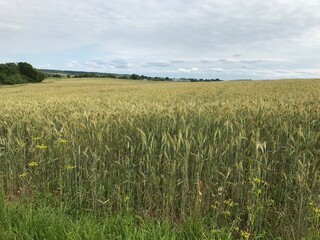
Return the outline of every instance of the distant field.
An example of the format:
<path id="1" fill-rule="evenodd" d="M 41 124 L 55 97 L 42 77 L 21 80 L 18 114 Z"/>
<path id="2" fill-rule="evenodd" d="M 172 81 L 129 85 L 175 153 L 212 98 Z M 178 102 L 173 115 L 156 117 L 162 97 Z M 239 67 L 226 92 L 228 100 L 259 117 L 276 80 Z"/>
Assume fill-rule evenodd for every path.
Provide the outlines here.
<path id="1" fill-rule="evenodd" d="M 42 83 L 0 87 L 0 185 L 3 190 L 4 200 L 0 200 L 0 223 L 0 239 L 154 239 L 320 239 L 320 80 L 246 81 L 195 83 L 158 82 L 108 79 L 48 79 Z M 26 223 L 38 215 L 55 217 L 47 225 L 62 230 L 56 236 L 37 223 L 39 227 L 31 228 Z M 101 236 L 96 235 L 98 230 L 91 233 L 88 229 L 101 229 Z M 17 220 L 23 215 L 27 220 L 21 223 Z M 117 221 L 103 222 L 118 217 Z M 76 234 L 83 229 L 89 232 Z"/>

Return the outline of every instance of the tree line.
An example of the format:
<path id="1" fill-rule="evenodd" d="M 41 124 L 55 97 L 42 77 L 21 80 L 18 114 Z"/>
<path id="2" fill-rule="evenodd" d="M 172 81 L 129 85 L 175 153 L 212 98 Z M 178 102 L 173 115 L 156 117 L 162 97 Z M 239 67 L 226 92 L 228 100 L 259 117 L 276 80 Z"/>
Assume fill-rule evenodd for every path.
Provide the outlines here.
<path id="1" fill-rule="evenodd" d="M 220 81 L 221 81 L 219 78 L 209 79 L 184 78 L 180 78 L 158 77 L 152 77 L 143 75 L 133 74 L 119 74 L 107 73 L 85 72 L 79 72 L 63 71 L 59 71 L 63 73 L 51 73 L 46 71 L 48 70 L 41 70 L 45 72 L 47 77 L 58 78 L 65 78 L 63 77 L 72 78 L 115 78 L 122 79 L 139 80 L 160 81 L 180 81 L 199 82 Z"/>
<path id="2" fill-rule="evenodd" d="M 4 84 L 9 85 L 25 83 L 36 83 L 41 82 L 44 80 L 45 76 L 44 74 L 36 70 L 31 64 L 24 62 L 20 62 L 18 63 L 10 63 L 0 64 L 0 84 Z"/>

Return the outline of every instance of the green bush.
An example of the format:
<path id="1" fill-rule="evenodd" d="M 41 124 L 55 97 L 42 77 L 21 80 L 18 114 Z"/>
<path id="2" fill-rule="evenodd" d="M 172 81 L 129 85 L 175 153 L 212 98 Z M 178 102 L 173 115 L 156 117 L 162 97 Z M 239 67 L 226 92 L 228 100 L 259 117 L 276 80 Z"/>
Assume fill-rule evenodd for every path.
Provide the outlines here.
<path id="1" fill-rule="evenodd" d="M 42 82 L 44 79 L 44 74 L 39 72 L 35 69 L 33 68 L 31 64 L 24 62 L 19 62 L 18 64 L 14 63 L 12 63 L 0 64 L 0 84 L 4 84 L 11 85 L 15 84 L 32 82 L 34 83 L 38 82 Z"/>

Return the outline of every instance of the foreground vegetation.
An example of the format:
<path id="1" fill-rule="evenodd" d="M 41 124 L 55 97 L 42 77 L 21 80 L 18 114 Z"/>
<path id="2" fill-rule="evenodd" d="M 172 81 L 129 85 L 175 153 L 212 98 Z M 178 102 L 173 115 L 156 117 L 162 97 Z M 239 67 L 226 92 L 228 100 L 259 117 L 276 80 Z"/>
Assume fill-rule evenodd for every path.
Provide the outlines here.
<path id="1" fill-rule="evenodd" d="M 81 214 L 74 216 L 66 215 L 64 211 L 46 206 L 47 207 L 22 206 L 16 203 L 4 204 L 3 199 L 0 199 L 0 238 L 5 240 L 18 239 L 26 239 L 30 240 L 39 239 L 59 239 L 63 240 L 70 239 L 90 239 L 94 240 L 117 239 L 206 239 L 210 239 L 206 230 L 202 224 L 190 220 L 185 222 L 182 226 L 177 227 L 166 221 L 162 221 L 154 219 L 151 221 L 145 221 L 137 216 L 130 214 L 114 215 L 102 219 L 98 219 L 91 213 Z M 214 234 L 209 235 L 214 236 Z"/>
<path id="2" fill-rule="evenodd" d="M 0 205 L 2 213 L 0 236 L 9 239 L 49 239 L 77 239 L 101 239 L 113 236 L 119 239 L 147 239 L 156 238 L 175 239 L 244 239 L 318 239 L 320 224 L 320 113 L 320 80 L 228 82 L 206 83 L 176 83 L 132 81 L 100 79 L 67 79 L 63 80 L 47 80 L 46 84 L 0 88 L 0 180 L 5 196 Z M 54 236 L 50 229 L 59 228 L 63 233 Z M 98 233 L 89 229 L 104 229 Z M 48 225 L 53 227 L 45 231 Z"/>

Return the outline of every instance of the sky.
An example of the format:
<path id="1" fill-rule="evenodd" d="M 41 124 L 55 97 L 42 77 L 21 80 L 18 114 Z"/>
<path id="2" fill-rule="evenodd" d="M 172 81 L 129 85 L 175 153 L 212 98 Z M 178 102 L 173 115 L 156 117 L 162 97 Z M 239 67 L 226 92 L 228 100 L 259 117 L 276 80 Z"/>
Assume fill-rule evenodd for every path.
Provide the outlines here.
<path id="1" fill-rule="evenodd" d="M 149 75 L 147 76 L 237 79 L 272 79 L 295 78 L 315 78 L 320 76 L 320 0 L 223 0 L 89 0 L 0 0 L 0 63 L 27 61 L 37 68 L 47 69 L 74 70 Z"/>

